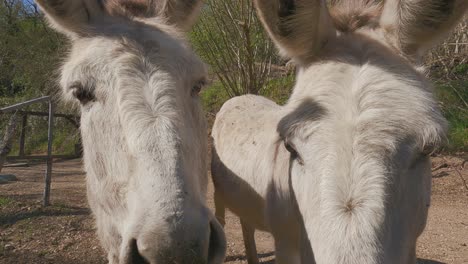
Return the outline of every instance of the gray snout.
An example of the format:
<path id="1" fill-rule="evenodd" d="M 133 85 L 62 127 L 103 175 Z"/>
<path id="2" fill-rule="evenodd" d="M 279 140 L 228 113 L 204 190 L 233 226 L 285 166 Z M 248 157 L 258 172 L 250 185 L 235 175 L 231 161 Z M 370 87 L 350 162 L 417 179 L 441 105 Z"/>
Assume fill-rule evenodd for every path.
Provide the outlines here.
<path id="1" fill-rule="evenodd" d="M 164 230 L 143 233 L 127 240 L 126 245 L 121 253 L 121 264 L 178 264 L 182 263 L 187 264 L 218 264 L 223 263 L 225 257 L 226 247 L 226 241 L 223 229 L 214 216 L 209 223 L 202 225 L 185 227 L 181 227 L 181 230 L 165 232 Z"/>

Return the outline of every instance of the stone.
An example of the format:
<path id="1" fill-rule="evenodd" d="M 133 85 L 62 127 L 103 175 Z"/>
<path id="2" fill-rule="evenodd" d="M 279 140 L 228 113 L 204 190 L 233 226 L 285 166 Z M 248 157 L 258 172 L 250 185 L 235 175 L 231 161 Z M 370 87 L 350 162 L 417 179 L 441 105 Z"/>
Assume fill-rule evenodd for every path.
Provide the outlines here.
<path id="1" fill-rule="evenodd" d="M 15 249 L 15 247 L 11 244 L 6 244 L 4 247 L 5 250 L 10 251 Z"/>
<path id="2" fill-rule="evenodd" d="M 18 181 L 17 177 L 15 175 L 9 174 L 2 174 L 4 175 L 0 175 L 0 182 L 4 181 L 7 182 Z"/>

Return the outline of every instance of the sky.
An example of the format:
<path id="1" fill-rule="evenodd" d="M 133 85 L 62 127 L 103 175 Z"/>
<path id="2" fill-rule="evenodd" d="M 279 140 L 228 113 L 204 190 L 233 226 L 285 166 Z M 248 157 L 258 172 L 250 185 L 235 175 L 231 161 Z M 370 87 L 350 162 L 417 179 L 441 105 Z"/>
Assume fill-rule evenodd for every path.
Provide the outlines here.
<path id="1" fill-rule="evenodd" d="M 21 0 L 26 8 L 28 8 L 28 11 L 33 12 L 34 12 L 35 9 L 34 8 L 35 4 L 36 5 L 34 1 L 35 0 Z"/>

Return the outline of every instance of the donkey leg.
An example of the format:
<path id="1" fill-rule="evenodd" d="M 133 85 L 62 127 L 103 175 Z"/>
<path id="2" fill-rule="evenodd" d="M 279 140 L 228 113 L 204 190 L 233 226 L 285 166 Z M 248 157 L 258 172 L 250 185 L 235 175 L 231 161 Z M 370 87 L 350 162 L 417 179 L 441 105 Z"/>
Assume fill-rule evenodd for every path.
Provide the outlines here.
<path id="1" fill-rule="evenodd" d="M 301 254 L 297 248 L 288 244 L 288 241 L 282 241 L 275 238 L 275 263 L 278 264 L 301 264 Z M 285 242 L 287 243 L 282 243 Z"/>
<path id="2" fill-rule="evenodd" d="M 408 262 L 406 263 L 411 264 L 416 264 L 418 263 L 416 255 L 416 245 L 414 245 L 409 251 Z"/>
<path id="3" fill-rule="evenodd" d="M 244 222 L 241 218 L 241 223 L 244 242 L 245 248 L 248 264 L 259 264 L 258 256 L 257 255 L 257 251 L 256 247 L 254 233 L 255 235 L 255 229 L 251 227 L 248 223 Z"/>
<path id="4" fill-rule="evenodd" d="M 301 224 L 302 228 L 301 227 L 302 231 L 298 234 L 300 237 L 300 241 L 299 246 L 301 254 L 301 263 L 306 264 L 304 263 L 311 264 L 316 264 L 314 256 L 309 239 L 307 235 L 307 232 L 303 226 L 303 224 Z"/>
<path id="5" fill-rule="evenodd" d="M 112 220 L 108 215 L 104 213 L 99 215 L 96 219 L 97 234 L 99 238 L 102 248 L 107 252 L 108 260 L 109 264 L 116 264 L 120 263 L 119 258 L 120 260 L 120 245 L 122 242 L 121 236 L 119 234 L 117 229 Z"/>
<path id="6" fill-rule="evenodd" d="M 219 192 L 215 189 L 214 194 L 215 212 L 215 216 L 220 224 L 224 227 L 225 225 L 225 208 L 222 197 L 221 196 Z"/>
<path id="7" fill-rule="evenodd" d="M 119 256 L 118 258 L 119 252 L 109 252 L 108 254 L 108 258 L 109 264 L 119 264 Z"/>

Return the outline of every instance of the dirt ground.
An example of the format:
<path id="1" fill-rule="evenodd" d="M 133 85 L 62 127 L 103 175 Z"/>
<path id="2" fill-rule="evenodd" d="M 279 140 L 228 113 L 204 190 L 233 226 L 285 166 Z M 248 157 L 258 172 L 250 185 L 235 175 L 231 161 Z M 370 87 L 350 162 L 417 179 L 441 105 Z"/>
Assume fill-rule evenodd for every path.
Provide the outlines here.
<path id="1" fill-rule="evenodd" d="M 53 205 L 48 208 L 42 208 L 40 204 L 43 188 L 44 164 L 39 164 L 16 168 L 4 168 L 1 174 L 15 174 L 20 181 L 7 184 L 0 185 L 0 263 L 32 263 L 36 264 L 47 263 L 106 263 L 105 255 L 99 245 L 94 233 L 94 224 L 85 198 L 85 177 L 80 160 L 57 161 L 54 165 L 51 201 Z M 420 263 L 432 264 L 445 263 L 464 264 L 468 263 L 468 190 L 466 186 L 468 179 L 468 166 L 466 154 L 455 157 L 437 157 L 433 159 L 433 193 L 428 225 L 418 244 L 418 255 Z M 246 263 L 245 259 L 241 229 L 238 219 L 233 214 L 227 214 L 226 230 L 228 243 L 227 263 L 235 264 Z M 257 233 L 257 244 L 262 263 L 274 263 L 273 242 L 270 236 L 264 233 Z M 213 208 L 213 201 L 210 194 L 209 205 Z"/>

